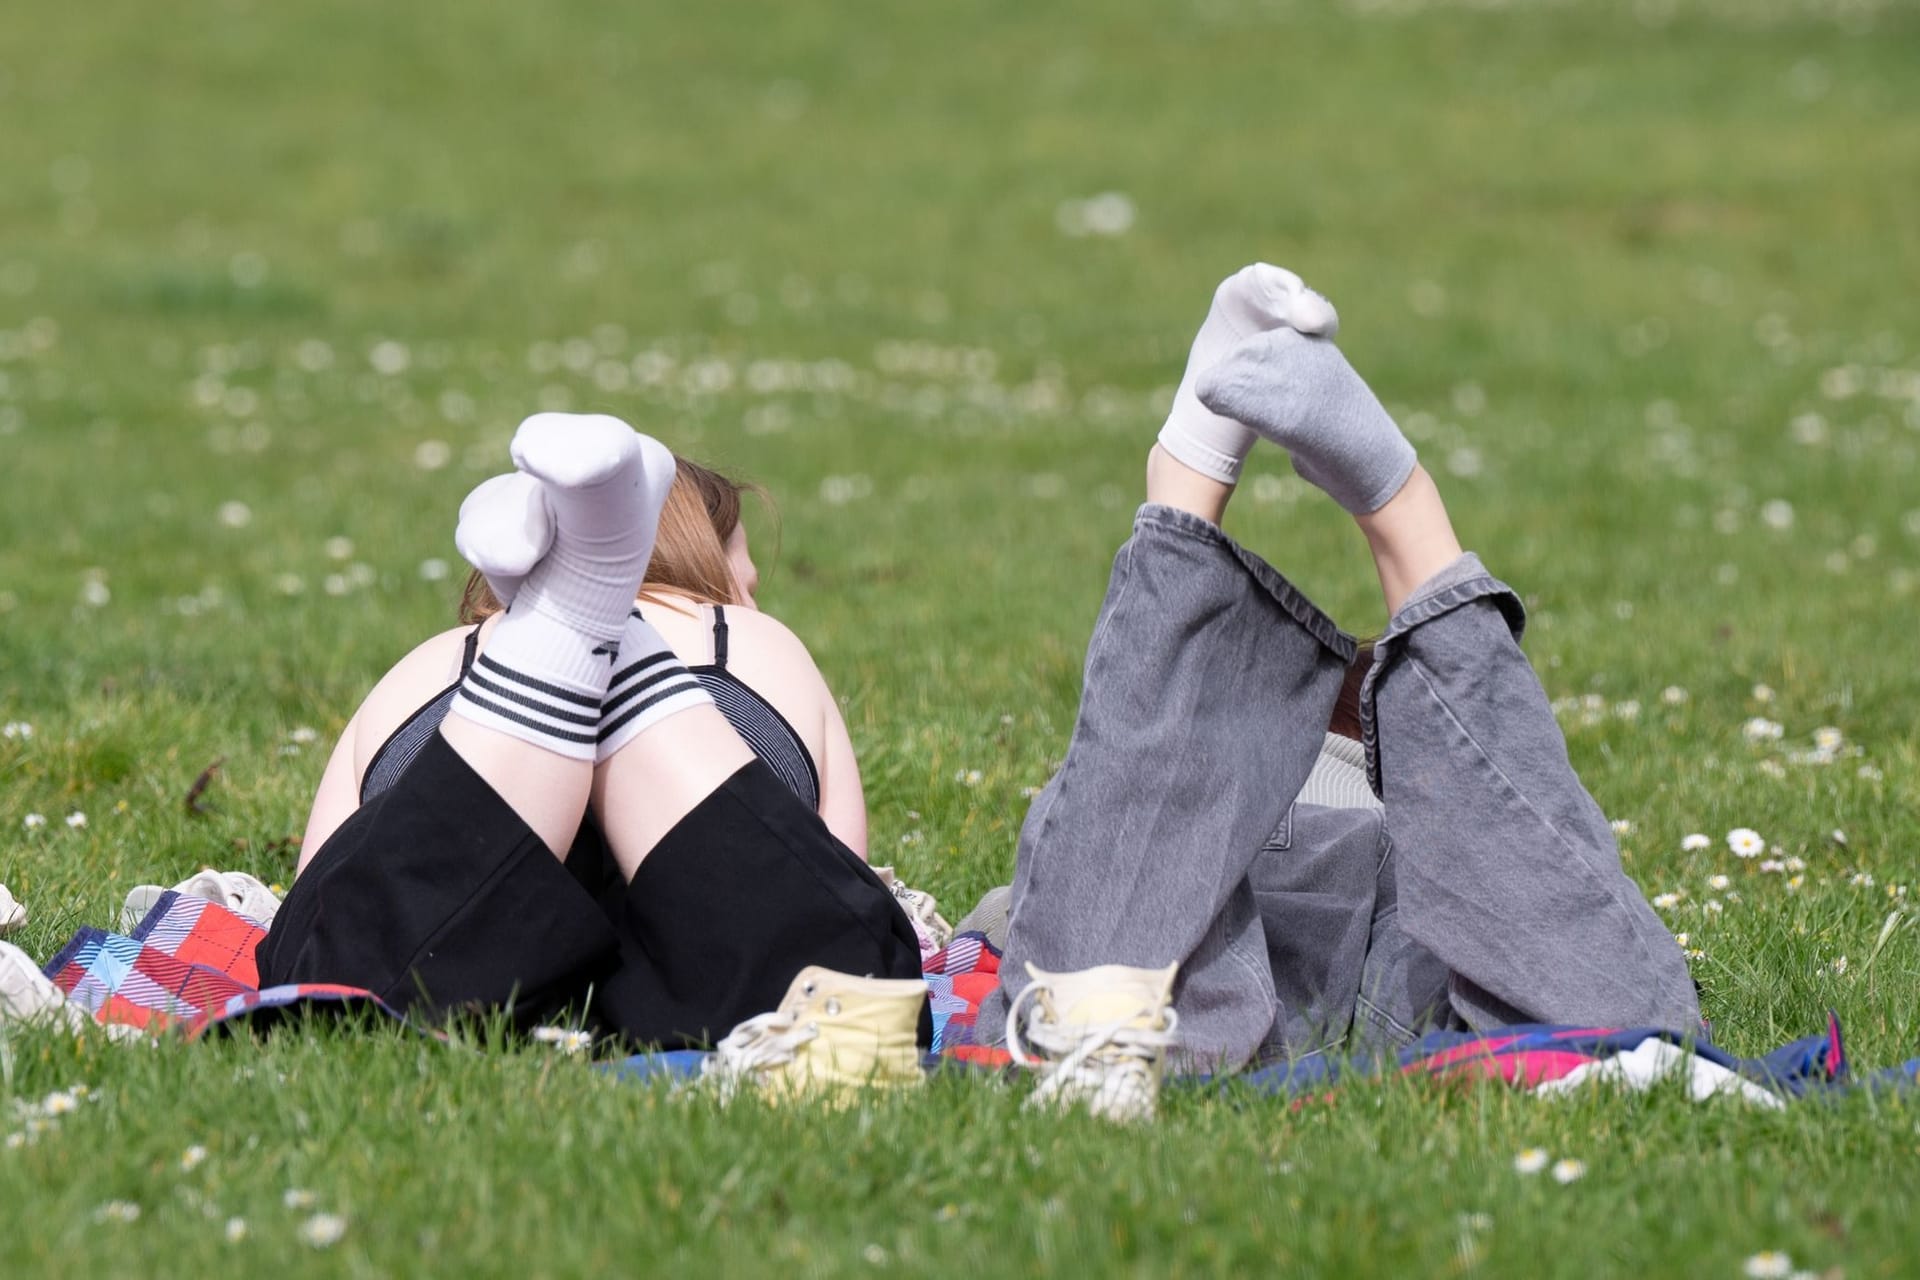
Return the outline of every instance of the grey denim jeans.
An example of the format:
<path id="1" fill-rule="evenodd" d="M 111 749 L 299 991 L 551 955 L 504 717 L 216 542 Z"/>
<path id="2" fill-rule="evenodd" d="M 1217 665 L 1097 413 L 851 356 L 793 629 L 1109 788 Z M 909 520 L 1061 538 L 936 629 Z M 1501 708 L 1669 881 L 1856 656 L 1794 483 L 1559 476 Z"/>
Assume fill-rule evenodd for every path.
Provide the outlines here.
<path id="1" fill-rule="evenodd" d="M 1032 804 L 1020 836 L 1001 989 L 984 1004 L 975 1033 L 983 1044 L 1002 1040 L 1007 1006 L 1027 983 L 1027 963 L 1055 973 L 1109 963 L 1159 967 L 1178 960 L 1179 1066 L 1206 1071 L 1318 1051 L 1349 1040 L 1358 1047 L 1401 1044 L 1427 1029 L 1549 1022 L 1658 1027 L 1702 1036 L 1696 993 L 1678 946 L 1622 869 L 1611 827 L 1574 773 L 1542 688 L 1518 645 L 1524 615 L 1518 597 L 1467 554 L 1425 584 L 1390 619 L 1362 688 L 1362 717 L 1369 775 L 1384 809 L 1334 809 L 1295 801 L 1316 759 L 1355 642 L 1274 569 L 1202 518 L 1149 503 L 1119 553 L 1087 653 L 1081 704 L 1064 764 Z"/>

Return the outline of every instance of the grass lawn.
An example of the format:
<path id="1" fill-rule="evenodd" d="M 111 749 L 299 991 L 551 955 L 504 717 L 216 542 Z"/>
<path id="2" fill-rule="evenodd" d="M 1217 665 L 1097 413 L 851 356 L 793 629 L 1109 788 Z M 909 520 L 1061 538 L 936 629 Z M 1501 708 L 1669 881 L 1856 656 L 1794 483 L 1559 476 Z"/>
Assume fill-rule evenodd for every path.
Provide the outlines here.
<path id="1" fill-rule="evenodd" d="M 533 407 L 607 410 L 768 486 L 780 521 L 751 516 L 770 608 L 806 638 L 844 701 L 870 795 L 875 853 L 957 913 L 1009 873 L 1025 797 L 1065 750 L 1086 636 L 1154 434 L 1214 281 L 1254 257 L 1295 266 L 1341 307 L 1344 347 L 1405 425 L 1450 498 L 1464 539 L 1529 597 L 1529 650 L 1637 879 L 1685 934 L 1720 1042 L 1753 1053 L 1842 1017 L 1856 1062 L 1883 1066 L 1920 1054 L 1920 668 L 1912 635 L 1920 591 L 1920 7 L 1897 0 L 1073 0 L 909 6 L 199 0 L 11 6 L 0 35 L 0 723 L 0 801 L 0 877 L 34 912 L 14 941 L 42 960 L 79 924 L 111 924 L 126 889 L 218 864 L 283 883 L 328 744 L 379 672 L 453 613 L 452 512 Z M 963 1079 L 842 1112 L 687 1103 L 543 1052 L 435 1045 L 390 1028 L 342 1028 L 243 1042 L 139 1048 L 0 1030 L 0 1107 L 84 1082 L 96 1098 L 0 1159 L 0 1275 L 205 1275 L 219 1268 L 340 1275 L 1062 1274 L 1738 1275 L 1763 1250 L 1826 1277 L 1919 1276 L 1920 1107 L 1864 1095 L 1770 1114 L 1656 1094 L 1540 1102 L 1499 1089 L 1364 1084 L 1326 1105 L 1180 1095 L 1142 1132 L 1022 1113 L 1019 1091 Z M 1227 522 L 1358 633 L 1384 618 L 1352 523 L 1263 450 Z M 1528 1147 L 1585 1162 L 1577 1182 L 1514 1172 Z M 1745 826 L 1777 848 L 1736 859 L 1723 836 Z M 317 1212 L 345 1218 L 331 1246 L 302 1238 Z M 182 803 L 197 774 L 219 761 L 202 814 Z"/>

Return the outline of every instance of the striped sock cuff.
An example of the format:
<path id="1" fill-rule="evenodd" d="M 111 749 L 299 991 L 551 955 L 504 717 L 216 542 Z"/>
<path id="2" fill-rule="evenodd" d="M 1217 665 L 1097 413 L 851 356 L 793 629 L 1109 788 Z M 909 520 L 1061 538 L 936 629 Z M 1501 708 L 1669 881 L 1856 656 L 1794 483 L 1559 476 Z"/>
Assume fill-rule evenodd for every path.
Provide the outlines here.
<path id="1" fill-rule="evenodd" d="M 713 698 L 673 652 L 663 647 L 626 663 L 614 673 L 605 698 L 599 706 L 597 761 L 605 761 L 635 736 L 667 717 L 694 706 L 711 704 Z"/>
<path id="2" fill-rule="evenodd" d="M 593 760 L 601 716 L 600 700 L 594 695 L 535 677 L 483 653 L 464 677 L 449 710 L 472 721 L 571 758 Z"/>

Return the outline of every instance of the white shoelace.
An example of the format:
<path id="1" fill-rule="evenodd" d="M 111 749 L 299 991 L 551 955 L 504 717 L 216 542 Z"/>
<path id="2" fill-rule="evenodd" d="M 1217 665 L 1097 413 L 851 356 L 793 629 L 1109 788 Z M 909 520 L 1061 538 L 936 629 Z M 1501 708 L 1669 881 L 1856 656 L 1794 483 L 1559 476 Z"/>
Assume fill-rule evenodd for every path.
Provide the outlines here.
<path id="1" fill-rule="evenodd" d="M 1134 1027 L 1132 1016 L 1103 1023 L 1064 1027 L 1050 1021 L 1036 1021 L 1022 1032 L 1023 1013 L 1042 983 L 1030 983 L 1011 1004 L 1006 1025 L 1009 1050 L 1016 1063 L 1039 1071 L 1041 1078 L 1029 1105 L 1085 1101 L 1093 1114 L 1124 1121 L 1151 1117 L 1157 1097 L 1159 1062 L 1165 1050 L 1174 1042 L 1178 1019 L 1176 1011 L 1167 1008 L 1164 1028 Z M 1029 1045 L 1039 1048 L 1045 1056 L 1032 1054 Z"/>
<path id="2" fill-rule="evenodd" d="M 799 1048 L 820 1035 L 817 1023 L 800 1024 L 798 1013 L 778 1010 L 753 1017 L 739 1024 L 715 1046 L 715 1053 L 702 1066 L 701 1083 L 716 1089 L 721 1102 L 729 1102 L 741 1086 L 756 1083 L 761 1072 L 793 1061 Z"/>

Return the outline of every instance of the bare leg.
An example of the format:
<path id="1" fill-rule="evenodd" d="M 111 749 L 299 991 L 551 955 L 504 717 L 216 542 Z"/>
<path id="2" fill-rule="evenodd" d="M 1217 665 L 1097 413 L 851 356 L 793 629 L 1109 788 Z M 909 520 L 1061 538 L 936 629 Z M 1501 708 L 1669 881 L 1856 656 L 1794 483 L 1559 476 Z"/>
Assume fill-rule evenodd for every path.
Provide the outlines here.
<path id="1" fill-rule="evenodd" d="M 1146 474 L 1146 502 L 1183 510 L 1216 525 L 1221 524 L 1227 504 L 1235 490 L 1234 486 L 1202 474 L 1178 460 L 1157 443 L 1149 451 Z"/>
<path id="2" fill-rule="evenodd" d="M 1463 551 L 1435 483 L 1426 469 L 1416 464 L 1405 485 L 1387 503 L 1372 513 L 1356 515 L 1356 521 L 1369 543 L 1389 613 L 1397 612 L 1414 590 L 1461 556 Z"/>
<path id="3" fill-rule="evenodd" d="M 682 711 L 640 733 L 591 772 L 591 798 L 594 811 L 624 878 L 631 881 L 648 853 L 698 805 L 756 757 L 717 708 L 710 703 Z"/>

